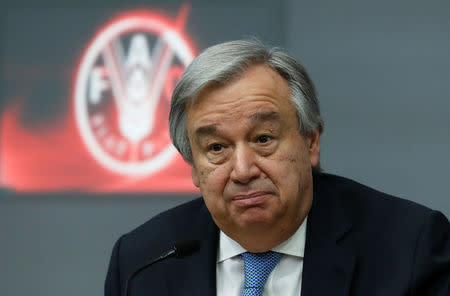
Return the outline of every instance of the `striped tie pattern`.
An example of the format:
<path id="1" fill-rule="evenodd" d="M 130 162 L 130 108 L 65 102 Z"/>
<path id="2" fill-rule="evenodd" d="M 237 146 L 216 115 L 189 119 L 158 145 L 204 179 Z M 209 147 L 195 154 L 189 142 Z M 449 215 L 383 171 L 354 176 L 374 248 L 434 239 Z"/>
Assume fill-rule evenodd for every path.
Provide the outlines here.
<path id="1" fill-rule="evenodd" d="M 283 254 L 271 251 L 261 253 L 253 253 L 247 252 L 240 255 L 244 261 L 245 278 L 244 289 L 242 296 L 262 296 L 263 294 L 264 286 L 270 274 L 281 258 Z"/>

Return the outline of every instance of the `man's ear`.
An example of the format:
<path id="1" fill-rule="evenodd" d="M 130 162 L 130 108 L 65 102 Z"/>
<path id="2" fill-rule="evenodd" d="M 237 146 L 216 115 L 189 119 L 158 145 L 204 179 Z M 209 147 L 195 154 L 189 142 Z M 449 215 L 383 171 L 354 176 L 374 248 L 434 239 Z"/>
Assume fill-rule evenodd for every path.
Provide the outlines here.
<path id="1" fill-rule="evenodd" d="M 192 180 L 195 186 L 199 188 L 200 183 L 197 170 L 193 164 L 190 164 L 191 170 L 191 174 Z"/>
<path id="2" fill-rule="evenodd" d="M 311 167 L 315 167 L 319 162 L 320 150 L 320 134 L 317 128 L 314 132 L 307 136 L 308 141 L 307 139 L 309 153 L 310 157 Z"/>

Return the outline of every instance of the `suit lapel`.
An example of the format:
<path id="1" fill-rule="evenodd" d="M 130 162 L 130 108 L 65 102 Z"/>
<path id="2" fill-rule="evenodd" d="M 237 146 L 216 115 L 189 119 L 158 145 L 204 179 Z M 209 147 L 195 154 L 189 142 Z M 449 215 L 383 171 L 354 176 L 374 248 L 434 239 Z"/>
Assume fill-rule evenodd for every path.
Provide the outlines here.
<path id="1" fill-rule="evenodd" d="M 338 193 L 333 188 L 331 184 L 322 184 L 324 182 L 320 176 L 314 176 L 314 195 L 312 207 L 308 217 L 305 252 L 302 281 L 302 296 L 323 296 L 328 295 L 339 296 L 349 295 L 355 262 L 355 256 L 352 251 L 343 247 L 342 243 L 351 228 L 351 222 L 339 201 Z"/>
<path id="2" fill-rule="evenodd" d="M 206 207 L 207 206 L 203 206 L 200 212 L 197 213 L 193 221 L 187 222 L 192 224 L 193 228 L 197 230 L 195 234 L 191 239 L 199 239 L 201 242 L 201 247 L 199 251 L 192 256 L 182 259 L 175 259 L 173 268 L 177 275 L 170 281 L 169 290 L 169 295 L 199 295 L 212 296 L 216 295 L 216 263 L 218 236 L 219 231 L 217 227 L 214 223 Z"/>

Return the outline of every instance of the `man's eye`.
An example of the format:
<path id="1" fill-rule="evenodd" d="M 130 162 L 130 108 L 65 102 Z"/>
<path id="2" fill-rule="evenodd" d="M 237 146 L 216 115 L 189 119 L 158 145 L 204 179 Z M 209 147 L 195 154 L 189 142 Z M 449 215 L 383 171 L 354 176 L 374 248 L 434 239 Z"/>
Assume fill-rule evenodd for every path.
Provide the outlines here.
<path id="1" fill-rule="evenodd" d="M 215 144 L 210 145 L 210 150 L 217 152 L 221 151 L 223 148 L 222 144 L 215 143 Z"/>
<path id="2" fill-rule="evenodd" d="M 271 138 L 270 136 L 266 135 L 260 135 L 262 136 L 258 136 L 258 142 L 263 143 L 267 143 Z"/>

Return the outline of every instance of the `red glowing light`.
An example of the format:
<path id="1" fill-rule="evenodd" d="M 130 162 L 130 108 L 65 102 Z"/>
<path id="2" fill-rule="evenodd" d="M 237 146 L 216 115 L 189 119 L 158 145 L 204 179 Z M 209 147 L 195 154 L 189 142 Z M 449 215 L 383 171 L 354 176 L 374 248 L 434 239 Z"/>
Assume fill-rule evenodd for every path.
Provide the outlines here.
<path id="1" fill-rule="evenodd" d="M 136 174 L 120 173 L 102 166 L 89 149 L 86 149 L 86 142 L 79 130 L 76 119 L 76 105 L 71 105 L 69 115 L 61 124 L 33 130 L 26 128 L 19 119 L 19 115 L 21 108 L 21 104 L 11 104 L 4 111 L 1 121 L 1 132 L 3 139 L 0 143 L 1 160 L 0 167 L 0 181 L 2 186 L 25 192 L 40 191 L 75 191 L 110 192 L 198 192 L 191 180 L 189 167 L 176 152 L 169 157 L 165 158 L 165 164 L 147 174 L 143 173 Z M 171 20 L 164 16 L 150 11 L 134 11 L 119 15 L 106 25 L 102 26 L 95 36 L 85 49 L 76 69 L 73 84 L 75 86 L 82 70 L 82 64 L 95 42 L 120 22 L 133 21 L 140 29 L 150 31 L 156 34 L 161 34 L 161 28 L 175 36 L 175 40 L 182 40 L 186 50 L 179 59 L 188 59 L 196 55 L 194 48 L 183 30 L 188 11 L 188 6 L 184 5 L 175 21 Z M 165 146 L 169 145 L 166 124 L 159 123 L 162 116 L 166 116 L 168 104 L 174 85 L 181 75 L 183 68 L 175 65 L 168 69 L 167 73 L 161 83 L 163 101 L 156 105 L 157 110 L 155 114 L 159 121 L 154 125 L 159 129 L 153 133 L 156 138 L 152 139 L 156 151 L 163 151 Z M 125 29 L 121 34 L 132 33 L 131 29 Z M 76 86 L 73 90 L 74 99 L 76 96 Z M 156 24 L 161 27 L 157 28 L 148 24 Z M 150 82 L 150 89 L 157 82 Z M 161 67 L 158 63 L 157 70 Z"/>

